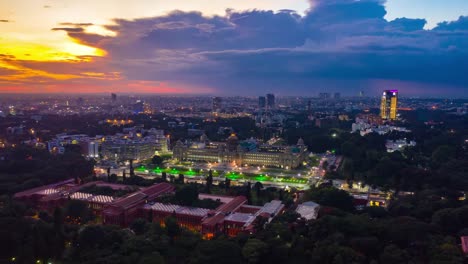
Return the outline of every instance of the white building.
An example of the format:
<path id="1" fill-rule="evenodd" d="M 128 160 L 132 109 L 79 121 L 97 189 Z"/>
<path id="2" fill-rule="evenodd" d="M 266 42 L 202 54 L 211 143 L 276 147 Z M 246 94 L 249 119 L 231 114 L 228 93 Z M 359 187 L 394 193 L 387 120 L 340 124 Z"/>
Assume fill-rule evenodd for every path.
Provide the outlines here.
<path id="1" fill-rule="evenodd" d="M 311 201 L 300 204 L 296 209 L 296 212 L 301 215 L 301 217 L 306 219 L 307 220 L 312 220 L 317 219 L 319 210 L 320 209 L 320 205 L 314 202 Z"/>
<path id="2" fill-rule="evenodd" d="M 387 152 L 391 153 L 396 151 L 400 151 L 407 147 L 412 147 L 416 146 L 416 142 L 414 141 L 409 141 L 409 142 L 405 139 L 401 139 L 399 140 L 387 140 L 386 144 Z"/>

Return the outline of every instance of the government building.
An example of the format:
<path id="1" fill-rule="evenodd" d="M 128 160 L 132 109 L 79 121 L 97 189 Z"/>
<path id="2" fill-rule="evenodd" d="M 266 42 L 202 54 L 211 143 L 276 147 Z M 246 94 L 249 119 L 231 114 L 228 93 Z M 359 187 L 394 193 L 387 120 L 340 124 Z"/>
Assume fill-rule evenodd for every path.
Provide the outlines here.
<path id="1" fill-rule="evenodd" d="M 248 165 L 272 167 L 276 167 L 288 169 L 294 169 L 300 166 L 307 156 L 307 148 L 301 138 L 296 145 L 290 146 L 279 144 L 261 144 L 253 139 L 243 141 L 239 141 L 236 135 L 232 134 L 225 142 L 210 142 L 205 135 L 201 136 L 198 142 L 184 143 L 179 140 L 176 144 L 173 150 L 173 156 L 176 160 L 181 161 L 215 162 L 224 163 L 234 163 L 240 166 Z"/>

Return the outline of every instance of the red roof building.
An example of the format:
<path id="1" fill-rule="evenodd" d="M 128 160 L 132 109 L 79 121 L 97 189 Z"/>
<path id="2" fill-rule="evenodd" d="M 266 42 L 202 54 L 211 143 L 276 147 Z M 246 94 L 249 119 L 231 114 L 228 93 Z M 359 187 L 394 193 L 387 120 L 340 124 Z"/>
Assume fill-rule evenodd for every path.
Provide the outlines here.
<path id="1" fill-rule="evenodd" d="M 106 224 L 118 225 L 123 227 L 127 226 L 131 223 L 137 218 L 141 216 L 139 209 L 149 202 L 164 194 L 174 192 L 175 188 L 171 185 L 167 183 L 160 183 L 155 185 L 154 185 L 117 200 L 111 204 L 105 207 L 103 213 L 103 223 Z"/>
<path id="2" fill-rule="evenodd" d="M 80 191 L 85 187 L 94 185 L 111 187 L 116 190 L 129 187 L 128 186 L 103 182 L 93 182 L 82 185 L 76 184 L 71 180 L 51 185 L 43 186 L 15 194 L 15 198 L 27 202 L 32 206 L 41 210 L 46 210 L 50 212 L 57 206 L 63 206 L 69 199 L 82 201 L 88 204 L 95 214 L 102 217 L 103 224 L 127 227 L 137 218 L 143 218 L 164 225 L 167 217 L 173 216 L 181 227 L 201 233 L 207 240 L 218 234 L 224 234 L 230 236 L 235 236 L 242 232 L 253 232 L 253 224 L 258 217 L 264 217 L 269 221 L 283 211 L 284 206 L 280 201 L 274 200 L 262 206 L 247 205 L 247 199 L 243 196 L 234 197 L 205 194 L 199 194 L 199 199 L 211 199 L 222 203 L 219 207 L 212 210 L 208 209 L 183 206 L 171 204 L 155 203 L 154 200 L 164 194 L 173 193 L 175 189 L 171 184 L 161 183 L 142 189 L 120 198 L 110 196 L 93 194 Z"/>

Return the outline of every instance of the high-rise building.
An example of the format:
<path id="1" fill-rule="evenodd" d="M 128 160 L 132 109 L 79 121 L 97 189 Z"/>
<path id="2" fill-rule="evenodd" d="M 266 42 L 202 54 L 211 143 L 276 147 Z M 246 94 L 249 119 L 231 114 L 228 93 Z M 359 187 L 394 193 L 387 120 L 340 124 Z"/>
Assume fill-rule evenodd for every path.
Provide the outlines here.
<path id="1" fill-rule="evenodd" d="M 319 98 L 322 99 L 330 99 L 331 96 L 330 93 L 319 93 Z"/>
<path id="2" fill-rule="evenodd" d="M 274 109 L 275 107 L 275 95 L 273 94 L 267 94 L 266 97 L 266 102 L 268 109 Z"/>
<path id="3" fill-rule="evenodd" d="M 147 103 L 149 102 L 144 102 L 143 105 L 143 110 L 145 111 L 142 111 L 146 114 L 153 114 L 153 110 L 151 104 Z"/>
<path id="4" fill-rule="evenodd" d="M 395 120 L 397 117 L 398 92 L 398 91 L 399 90 L 385 90 L 382 97 L 380 111 L 381 109 L 380 115 L 382 119 L 389 120 Z"/>
<path id="5" fill-rule="evenodd" d="M 264 96 L 259 96 L 258 101 L 258 105 L 259 109 L 264 109 L 266 106 L 266 97 Z"/>
<path id="6" fill-rule="evenodd" d="M 334 99 L 340 99 L 341 98 L 341 94 L 339 92 L 335 92 L 337 93 L 334 93 Z"/>
<path id="7" fill-rule="evenodd" d="M 222 108 L 222 98 L 220 97 L 213 97 L 212 100 L 212 112 L 219 112 Z"/>
<path id="8" fill-rule="evenodd" d="M 140 100 L 136 100 L 138 101 L 133 105 L 133 110 L 134 114 L 139 114 L 144 112 L 144 102 Z"/>
<path id="9" fill-rule="evenodd" d="M 116 102 L 117 98 L 117 95 L 115 93 L 111 93 L 111 100 L 112 102 Z"/>

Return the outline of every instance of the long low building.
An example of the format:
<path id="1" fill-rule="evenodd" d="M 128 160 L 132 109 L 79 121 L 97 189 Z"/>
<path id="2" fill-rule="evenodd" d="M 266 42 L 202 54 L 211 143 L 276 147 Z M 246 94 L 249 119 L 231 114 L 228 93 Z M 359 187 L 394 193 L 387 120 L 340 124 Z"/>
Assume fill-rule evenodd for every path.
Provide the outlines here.
<path id="1" fill-rule="evenodd" d="M 56 207 L 61 207 L 65 206 L 68 200 L 79 200 L 85 202 L 89 208 L 93 210 L 94 214 L 101 217 L 104 224 L 111 224 L 118 225 L 123 227 L 128 225 L 139 216 L 139 210 L 144 204 L 154 200 L 161 195 L 172 192 L 176 189 L 171 185 L 167 183 L 161 183 L 142 189 L 138 189 L 123 197 L 117 197 L 88 193 L 81 190 L 89 186 L 108 187 L 116 191 L 129 188 L 127 185 L 115 184 L 99 181 L 82 184 L 76 184 L 73 179 L 65 181 L 35 188 L 14 194 L 14 198 L 25 203 L 39 211 L 53 212 Z"/>
<path id="2" fill-rule="evenodd" d="M 152 222 L 159 222 L 162 226 L 167 217 L 175 217 L 179 225 L 190 230 L 199 232 L 207 239 L 211 239 L 216 235 L 223 234 L 233 237 L 242 232 L 247 233 L 255 232 L 254 226 L 256 221 L 259 217 L 263 217 L 268 221 L 270 221 L 284 210 L 284 205 L 279 201 L 275 200 L 268 203 L 263 206 L 255 206 L 247 205 L 247 199 L 243 196 L 231 197 L 200 194 L 199 199 L 211 199 L 223 202 L 218 208 L 211 210 L 203 208 L 199 208 L 160 203 L 146 204 L 142 209 L 141 216 L 147 216 Z"/>
<path id="3" fill-rule="evenodd" d="M 123 227 L 127 226 L 132 223 L 135 219 L 141 217 L 139 209 L 146 204 L 154 200 L 161 195 L 174 192 L 175 188 L 171 185 L 167 183 L 160 183 L 141 190 L 118 200 L 106 207 L 103 212 L 103 223 L 106 224 L 118 225 Z"/>
<path id="4" fill-rule="evenodd" d="M 190 207 L 172 204 L 167 204 L 156 202 L 157 198 L 175 192 L 175 187 L 168 183 L 161 183 L 137 190 L 122 197 L 117 197 L 88 193 L 86 187 L 95 185 L 101 187 L 105 186 L 117 190 L 130 187 L 125 185 L 105 183 L 101 181 L 84 184 L 77 184 L 72 180 L 39 187 L 15 194 L 14 198 L 24 202 L 36 209 L 51 212 L 57 207 L 65 206 L 68 200 L 79 200 L 85 202 L 101 220 L 103 224 L 127 227 L 137 218 L 141 218 L 164 225 L 166 218 L 174 216 L 179 226 L 201 233 L 205 239 L 212 239 L 215 235 L 224 234 L 230 236 L 235 236 L 241 232 L 250 233 L 255 232 L 255 221 L 260 218 L 270 221 L 284 210 L 284 206 L 281 201 L 274 200 L 262 206 L 256 206 L 248 205 L 246 197 L 242 196 L 235 197 L 206 194 L 199 194 L 199 199 L 210 199 L 222 203 L 217 208 L 213 209 Z"/>

